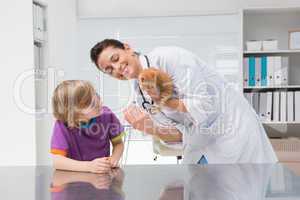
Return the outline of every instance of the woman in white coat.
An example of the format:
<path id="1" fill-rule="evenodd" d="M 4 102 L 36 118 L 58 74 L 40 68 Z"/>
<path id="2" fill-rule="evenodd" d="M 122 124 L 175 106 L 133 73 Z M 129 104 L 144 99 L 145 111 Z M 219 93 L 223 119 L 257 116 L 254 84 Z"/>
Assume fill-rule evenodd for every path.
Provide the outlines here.
<path id="1" fill-rule="evenodd" d="M 242 95 L 234 89 L 217 73 L 211 69 L 194 54 L 184 49 L 177 47 L 160 47 L 156 48 L 146 56 L 135 52 L 130 46 L 119 41 L 111 39 L 107 39 L 96 44 L 91 50 L 91 59 L 96 65 L 98 69 L 120 80 L 124 80 L 135 79 L 135 86 L 136 102 L 138 106 L 131 106 L 124 111 L 125 119 L 135 128 L 139 130 L 158 137 L 165 141 L 179 141 L 182 139 L 184 151 L 184 163 L 267 163 L 278 162 L 268 138 L 258 117 L 253 109 Z M 181 112 L 169 108 L 168 105 L 159 112 L 151 113 L 152 108 L 159 95 L 152 92 L 141 91 L 137 81 L 137 79 L 142 69 L 147 68 L 151 66 L 164 71 L 170 75 L 175 87 L 172 101 L 177 104 Z"/>

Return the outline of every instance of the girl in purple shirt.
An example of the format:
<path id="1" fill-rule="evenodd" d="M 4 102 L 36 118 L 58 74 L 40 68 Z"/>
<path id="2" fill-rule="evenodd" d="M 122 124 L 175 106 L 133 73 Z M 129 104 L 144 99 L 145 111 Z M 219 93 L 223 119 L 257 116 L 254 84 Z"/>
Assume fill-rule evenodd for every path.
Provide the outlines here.
<path id="1" fill-rule="evenodd" d="M 123 152 L 124 146 L 122 139 L 124 132 L 123 127 L 116 116 L 108 107 L 102 106 L 102 103 L 94 88 L 89 82 L 80 80 L 67 80 L 58 85 L 54 92 L 53 101 L 53 110 L 56 120 L 51 141 L 51 152 L 53 156 L 54 168 L 64 170 L 92 172 L 95 173 L 105 173 L 110 172 L 111 168 L 117 167 Z M 110 156 L 110 143 L 113 145 L 112 153 Z"/>

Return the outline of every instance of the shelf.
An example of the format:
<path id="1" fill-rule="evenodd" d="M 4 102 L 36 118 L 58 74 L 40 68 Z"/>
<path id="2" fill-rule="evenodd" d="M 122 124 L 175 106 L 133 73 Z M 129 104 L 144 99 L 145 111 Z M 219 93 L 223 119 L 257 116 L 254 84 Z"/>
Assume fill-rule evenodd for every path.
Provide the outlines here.
<path id="1" fill-rule="evenodd" d="M 262 51 L 244 51 L 244 55 L 251 54 L 287 54 L 300 53 L 300 50 L 296 49 L 298 50 L 278 50 Z"/>
<path id="2" fill-rule="evenodd" d="M 252 7 L 244 8 L 244 13 L 249 15 L 250 14 L 254 15 L 263 14 L 274 14 L 291 13 L 299 13 L 300 9 L 300 7 L 296 7 L 292 6 L 294 7 Z"/>
<path id="3" fill-rule="evenodd" d="M 269 125 L 286 125 L 297 124 L 295 125 L 299 124 L 300 126 L 300 122 L 293 121 L 279 122 L 281 121 L 276 122 L 278 121 L 271 121 L 269 122 L 262 122 L 262 124 Z"/>
<path id="4" fill-rule="evenodd" d="M 244 87 L 244 90 L 267 90 L 282 89 L 300 89 L 300 85 L 288 85 L 286 86 L 260 86 L 248 87 Z"/>

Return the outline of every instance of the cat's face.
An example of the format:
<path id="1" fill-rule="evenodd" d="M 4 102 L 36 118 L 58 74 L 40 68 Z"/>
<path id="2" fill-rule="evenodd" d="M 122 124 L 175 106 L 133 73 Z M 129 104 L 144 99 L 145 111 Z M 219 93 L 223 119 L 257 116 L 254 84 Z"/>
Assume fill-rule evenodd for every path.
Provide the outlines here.
<path id="1" fill-rule="evenodd" d="M 159 91 L 157 87 L 157 80 L 156 73 L 150 70 L 145 70 L 141 72 L 139 76 L 139 84 L 142 90 L 147 92 L 150 96 L 157 96 L 159 95 Z"/>

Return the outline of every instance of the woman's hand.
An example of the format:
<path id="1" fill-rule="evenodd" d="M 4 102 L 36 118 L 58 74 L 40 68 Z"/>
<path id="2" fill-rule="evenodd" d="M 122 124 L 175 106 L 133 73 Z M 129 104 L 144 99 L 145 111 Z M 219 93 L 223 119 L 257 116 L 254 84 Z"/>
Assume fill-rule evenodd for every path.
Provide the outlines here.
<path id="1" fill-rule="evenodd" d="M 96 173 L 109 173 L 111 171 L 110 158 L 106 157 L 102 157 L 104 158 L 100 158 L 94 159 L 95 160 L 89 162 L 88 164 L 89 172 Z"/>
<path id="2" fill-rule="evenodd" d="M 141 110 L 142 109 L 135 105 L 131 105 L 123 111 L 124 117 L 127 122 L 132 125 L 133 128 L 146 133 L 153 135 L 155 131 L 155 127 L 153 122 L 149 115 Z"/>
<path id="3" fill-rule="evenodd" d="M 145 92 L 150 96 L 153 101 L 157 103 L 160 102 L 161 98 L 158 90 L 154 88 L 155 89 L 149 89 L 147 90 L 146 88 Z"/>

